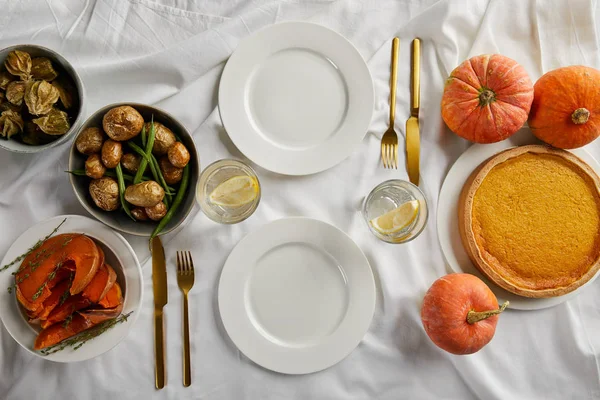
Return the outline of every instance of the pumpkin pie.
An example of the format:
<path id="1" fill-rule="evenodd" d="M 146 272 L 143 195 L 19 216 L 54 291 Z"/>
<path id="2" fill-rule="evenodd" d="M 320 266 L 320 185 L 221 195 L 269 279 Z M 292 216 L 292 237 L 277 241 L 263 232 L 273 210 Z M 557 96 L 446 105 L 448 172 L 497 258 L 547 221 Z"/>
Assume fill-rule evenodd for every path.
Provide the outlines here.
<path id="1" fill-rule="evenodd" d="M 487 278 L 508 291 L 526 297 L 539 298 L 561 296 L 576 289 L 591 279 L 600 267 L 600 178 L 587 164 L 569 152 L 540 145 L 531 145 L 509 149 L 494 156 L 483 163 L 473 172 L 463 188 L 459 204 L 459 224 L 463 245 L 474 264 Z"/>

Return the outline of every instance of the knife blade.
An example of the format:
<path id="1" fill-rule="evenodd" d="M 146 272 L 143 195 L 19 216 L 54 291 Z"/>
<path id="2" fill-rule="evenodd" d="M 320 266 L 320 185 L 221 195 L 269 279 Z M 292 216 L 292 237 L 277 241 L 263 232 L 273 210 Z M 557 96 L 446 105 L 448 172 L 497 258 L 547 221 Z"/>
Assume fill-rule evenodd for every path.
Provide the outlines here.
<path id="1" fill-rule="evenodd" d="M 407 163 L 407 168 L 410 182 L 418 186 L 420 179 L 420 136 L 419 119 L 420 97 L 420 39 L 416 38 L 412 43 L 411 83 L 411 114 L 406 123 L 406 141 Z"/>
<path id="2" fill-rule="evenodd" d="M 167 282 L 165 253 L 160 239 L 158 236 L 151 239 L 152 265 L 152 277 L 153 283 L 154 305 L 155 351 L 155 384 L 157 389 L 162 389 L 165 385 L 166 376 L 164 356 L 164 341 L 163 318 L 163 308 L 168 302 Z"/>

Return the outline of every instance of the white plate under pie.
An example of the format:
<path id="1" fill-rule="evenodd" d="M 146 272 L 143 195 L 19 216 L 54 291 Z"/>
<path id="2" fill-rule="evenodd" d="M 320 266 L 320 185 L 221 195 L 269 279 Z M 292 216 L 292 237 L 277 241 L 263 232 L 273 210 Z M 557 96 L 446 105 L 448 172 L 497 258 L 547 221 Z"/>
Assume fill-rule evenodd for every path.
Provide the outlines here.
<path id="1" fill-rule="evenodd" d="M 358 345 L 367 331 L 373 316 L 376 298 L 376 289 L 373 274 L 367 259 L 354 242 L 342 231 L 324 222 L 306 218 L 287 218 L 270 223 L 249 234 L 233 249 L 224 266 L 219 283 L 218 297 L 219 309 L 224 326 L 233 342 L 248 358 L 267 369 L 288 374 L 302 374 L 315 372 L 330 367 L 343 359 Z"/>
<path id="2" fill-rule="evenodd" d="M 465 182 L 473 171 L 483 162 L 495 154 L 512 147 L 531 144 L 543 144 L 532 135 L 528 129 L 523 129 L 509 139 L 493 144 L 474 144 L 458 158 L 448 173 L 446 177 L 439 195 L 437 213 L 437 227 L 439 240 L 446 262 L 454 272 L 463 272 L 475 275 L 482 279 L 491 289 L 500 301 L 509 300 L 511 309 L 534 310 L 552 307 L 575 297 L 598 277 L 599 272 L 585 284 L 576 290 L 563 296 L 548 298 L 527 298 L 509 292 L 497 286 L 482 275 L 472 263 L 463 247 L 458 226 L 458 207 L 459 197 Z M 585 149 L 581 148 L 570 151 L 587 163 L 596 173 L 600 174 L 600 164 Z"/>
<path id="3" fill-rule="evenodd" d="M 0 272 L 0 317 L 9 334 L 25 349 L 35 355 L 51 361 L 60 362 L 71 362 L 87 360 L 100 355 L 110 350 L 125 338 L 138 317 L 143 294 L 142 273 L 136 254 L 126 240 L 119 234 L 100 222 L 86 217 L 75 215 L 65 215 L 51 218 L 35 225 L 24 232 L 9 248 L 0 265 L 5 265 L 24 253 L 38 241 L 52 232 L 62 221 L 67 219 L 56 234 L 69 233 L 83 233 L 93 239 L 102 246 L 108 263 L 114 268 L 117 275 L 117 280 L 124 290 L 124 301 L 122 315 L 134 311 L 127 320 L 117 325 L 75 350 L 70 347 L 55 353 L 45 356 L 32 349 L 38 331 L 27 322 L 25 315 L 17 301 L 14 292 L 10 295 L 6 290 L 14 281 L 14 276 L 10 273 L 19 267 L 19 262 L 11 268 Z"/>
<path id="4" fill-rule="evenodd" d="M 232 141 L 245 156 L 265 169 L 287 175 L 307 175 L 325 170 L 344 160 L 362 140 L 370 124 L 374 102 L 374 93 L 372 79 L 367 66 L 357 49 L 341 35 L 323 26 L 304 22 L 286 22 L 264 28 L 240 42 L 227 63 L 221 78 L 218 97 L 220 117 Z"/>

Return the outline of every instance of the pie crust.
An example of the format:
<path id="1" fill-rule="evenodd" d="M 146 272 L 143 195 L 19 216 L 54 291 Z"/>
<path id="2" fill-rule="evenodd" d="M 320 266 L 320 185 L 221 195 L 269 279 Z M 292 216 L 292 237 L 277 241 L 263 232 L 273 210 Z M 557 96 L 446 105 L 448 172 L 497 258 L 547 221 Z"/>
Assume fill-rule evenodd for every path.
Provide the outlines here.
<path id="1" fill-rule="evenodd" d="M 533 298 L 543 298 L 560 296 L 571 292 L 589 281 L 600 268 L 600 178 L 588 165 L 570 152 L 541 145 L 529 145 L 509 149 L 495 155 L 480 165 L 471 175 L 462 189 L 458 211 L 460 235 L 467 254 L 480 272 L 497 285 L 517 295 Z"/>

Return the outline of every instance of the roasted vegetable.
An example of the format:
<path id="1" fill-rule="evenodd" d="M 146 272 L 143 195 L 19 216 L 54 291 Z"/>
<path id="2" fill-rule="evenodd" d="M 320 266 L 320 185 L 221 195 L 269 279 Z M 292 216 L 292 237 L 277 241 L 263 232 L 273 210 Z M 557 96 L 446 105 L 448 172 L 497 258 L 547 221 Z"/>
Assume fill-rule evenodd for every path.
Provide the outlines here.
<path id="1" fill-rule="evenodd" d="M 167 154 L 169 148 L 176 142 L 176 138 L 172 131 L 168 128 L 162 124 L 158 122 L 154 122 L 155 130 L 155 137 L 152 150 L 152 153 L 159 156 Z M 146 132 L 150 132 L 150 128 L 151 122 L 145 123 Z"/>
<path id="2" fill-rule="evenodd" d="M 26 81 L 30 79 L 31 77 L 32 60 L 29 54 L 25 52 L 17 50 L 14 50 L 8 54 L 7 58 L 4 63 L 7 70 L 11 75 L 19 76 L 21 80 Z"/>
<path id="3" fill-rule="evenodd" d="M 49 113 L 41 117 L 31 120 L 39 126 L 42 131 L 49 135 L 53 135 L 55 136 L 62 135 L 68 132 L 70 128 L 69 118 L 67 113 L 63 111 L 56 108 L 51 108 Z"/>
<path id="4" fill-rule="evenodd" d="M 108 168 L 115 168 L 120 163 L 122 155 L 122 147 L 121 143 L 108 139 L 102 146 L 101 155 L 102 161 L 104 165 Z"/>
<path id="5" fill-rule="evenodd" d="M 182 179 L 183 168 L 178 168 L 172 165 L 169 160 L 167 156 L 163 156 L 159 161 L 159 165 L 161 172 L 164 177 L 166 183 L 170 185 L 178 183 Z"/>
<path id="6" fill-rule="evenodd" d="M 94 179 L 98 179 L 104 176 L 104 174 L 106 171 L 106 167 L 102 164 L 101 158 L 99 154 L 94 154 L 89 156 L 85 163 L 85 169 L 86 175 Z"/>
<path id="7" fill-rule="evenodd" d="M 136 206 L 143 207 L 152 207 L 163 200 L 165 193 L 162 187 L 156 181 L 148 181 L 129 186 L 125 191 L 125 199 L 130 203 Z"/>
<path id="8" fill-rule="evenodd" d="M 5 90 L 6 90 L 9 83 L 17 79 L 16 78 L 16 77 L 5 70 L 4 70 L 0 72 L 0 89 Z"/>
<path id="9" fill-rule="evenodd" d="M 52 81 L 58 76 L 58 72 L 54 68 L 52 64 L 51 60 L 45 57 L 36 57 L 31 60 L 32 64 L 31 73 L 33 79 L 38 80 Z"/>
<path id="10" fill-rule="evenodd" d="M 135 173 L 138 169 L 140 165 L 141 157 L 134 155 L 136 154 L 130 153 L 125 153 L 121 158 L 121 164 L 124 168 L 130 172 Z"/>
<path id="11" fill-rule="evenodd" d="M 58 101 L 59 93 L 57 89 L 50 83 L 45 81 L 27 81 L 24 99 L 29 111 L 33 115 L 44 115 L 49 113 L 52 109 L 54 104 Z"/>
<path id="12" fill-rule="evenodd" d="M 75 143 L 78 151 L 83 154 L 89 155 L 101 152 L 104 138 L 104 136 L 101 129 L 95 127 L 91 127 L 86 129 L 78 135 Z"/>
<path id="13" fill-rule="evenodd" d="M 9 83 L 7 87 L 5 96 L 8 101 L 13 104 L 17 106 L 22 106 L 25 91 L 26 83 L 22 81 L 14 81 Z"/>
<path id="14" fill-rule="evenodd" d="M 182 202 L 188 188 L 189 180 L 190 167 L 188 164 L 183 170 L 183 174 L 178 192 L 174 199 L 172 204 L 167 213 L 158 224 L 152 233 L 151 238 L 153 238 L 160 234 L 165 227 L 172 218 L 175 213 Z"/>
<path id="15" fill-rule="evenodd" d="M 24 122 L 20 114 L 12 110 L 3 111 L 0 115 L 0 136 L 1 136 L 7 139 L 23 131 L 24 126 Z"/>
<path id="16" fill-rule="evenodd" d="M 70 82 L 62 77 L 53 81 L 52 84 L 59 92 L 59 98 L 65 109 L 69 110 L 73 106 L 74 100 L 73 102 L 73 97 L 76 92 L 73 86 L 69 83 Z"/>
<path id="17" fill-rule="evenodd" d="M 110 110 L 103 116 L 103 128 L 107 135 L 112 139 L 116 141 L 125 141 L 131 139 L 139 134 L 144 123 L 143 118 L 139 112 L 132 107 L 128 106 L 120 106 Z"/>
<path id="18" fill-rule="evenodd" d="M 178 168 L 184 168 L 188 163 L 190 159 L 190 155 L 186 147 L 180 142 L 176 142 L 169 148 L 167 153 L 169 162 L 174 166 Z"/>
<path id="19" fill-rule="evenodd" d="M 162 219 L 166 214 L 167 212 L 167 208 L 164 202 L 160 202 L 155 205 L 156 206 L 150 207 L 146 207 L 145 210 L 146 213 L 149 218 L 154 221 L 158 221 Z"/>
<path id="20" fill-rule="evenodd" d="M 31 145 L 41 145 L 49 143 L 53 141 L 55 137 L 45 134 L 35 123 L 31 122 L 25 122 L 24 129 L 21 136 L 21 140 L 25 143 Z"/>
<path id="21" fill-rule="evenodd" d="M 145 221 L 149 219 L 149 217 L 147 213 L 146 212 L 145 208 L 140 207 L 136 207 L 132 209 L 131 208 L 131 213 L 137 221 Z"/>
<path id="22" fill-rule="evenodd" d="M 95 179 L 90 182 L 89 189 L 90 194 L 95 204 L 100 208 L 107 211 L 114 211 L 120 206 L 119 193 L 119 189 L 117 181 L 115 179 L 108 177 L 103 177 L 99 179 Z"/>

